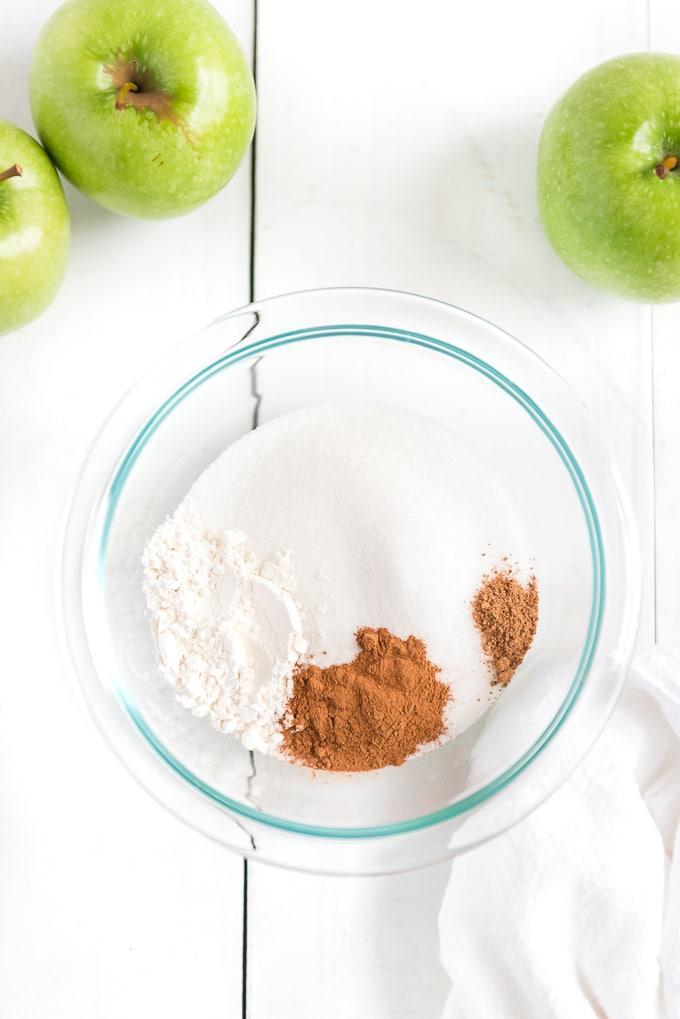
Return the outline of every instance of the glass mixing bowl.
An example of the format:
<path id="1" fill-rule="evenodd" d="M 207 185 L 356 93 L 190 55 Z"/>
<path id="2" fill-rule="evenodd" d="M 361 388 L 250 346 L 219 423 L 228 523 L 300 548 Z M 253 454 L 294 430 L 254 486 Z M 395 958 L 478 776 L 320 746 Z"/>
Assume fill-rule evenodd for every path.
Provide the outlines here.
<path id="1" fill-rule="evenodd" d="M 521 343 L 493 325 L 458 308 L 418 296 L 388 291 L 345 288 L 294 293 L 258 302 L 220 318 L 174 350 L 123 398 L 98 435 L 80 474 L 65 526 L 60 584 L 65 642 L 84 699 L 105 740 L 141 785 L 181 819 L 239 853 L 283 866 L 328 873 L 386 873 L 433 863 L 483 842 L 523 817 L 558 787 L 596 739 L 615 704 L 632 655 L 639 616 L 640 580 L 634 527 L 612 464 L 584 408 L 557 375 Z M 194 481 L 225 447 L 262 422 L 312 403 L 345 399 L 387 403 L 424 413 L 453 430 L 491 466 L 523 520 L 540 592 L 540 618 L 534 643 L 509 687 L 474 726 L 452 741 L 397 768 L 357 774 L 319 773 L 247 750 L 180 706 L 158 669 L 142 588 L 142 551 L 153 530 L 175 509 Z"/>

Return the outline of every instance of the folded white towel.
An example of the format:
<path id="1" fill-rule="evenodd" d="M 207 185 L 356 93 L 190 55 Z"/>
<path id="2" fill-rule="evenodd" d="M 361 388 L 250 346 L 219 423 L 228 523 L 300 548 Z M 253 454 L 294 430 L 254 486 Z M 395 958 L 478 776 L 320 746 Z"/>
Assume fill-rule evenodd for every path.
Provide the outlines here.
<path id="1" fill-rule="evenodd" d="M 442 1019 L 680 1019 L 680 652 L 653 647 L 637 653 L 618 706 L 600 739 L 565 784 L 529 816 L 501 836 L 455 859 L 440 915 L 441 958 L 453 984 Z"/>

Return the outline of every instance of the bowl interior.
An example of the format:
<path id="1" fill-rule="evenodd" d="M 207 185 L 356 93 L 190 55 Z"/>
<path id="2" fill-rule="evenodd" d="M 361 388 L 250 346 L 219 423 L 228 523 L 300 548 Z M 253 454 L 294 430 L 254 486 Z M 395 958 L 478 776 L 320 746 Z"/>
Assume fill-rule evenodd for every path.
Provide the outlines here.
<path id="1" fill-rule="evenodd" d="M 605 586 L 601 525 L 594 499 L 568 442 L 534 394 L 525 390 L 507 369 L 513 357 L 531 356 L 503 334 L 461 313 L 445 335 L 357 318 L 336 324 L 287 325 L 235 341 L 229 315 L 199 335 L 194 362 L 154 405 L 145 409 L 112 473 L 106 479 L 85 546 L 82 575 L 85 628 L 98 680 L 111 691 L 140 739 L 184 782 L 224 809 L 277 827 L 305 833 L 372 836 L 417 829 L 443 818 L 456 816 L 492 797 L 539 755 L 571 710 L 587 678 L 599 635 Z M 233 441 L 263 422 L 302 406 L 346 399 L 398 405 L 427 415 L 455 432 L 491 467 L 523 525 L 539 587 L 541 613 L 534 643 L 516 676 L 492 708 L 461 737 L 401 767 L 354 775 L 319 773 L 243 749 L 236 739 L 221 734 L 180 706 L 158 669 L 142 589 L 142 549 L 156 526 L 175 509 L 199 474 Z"/>

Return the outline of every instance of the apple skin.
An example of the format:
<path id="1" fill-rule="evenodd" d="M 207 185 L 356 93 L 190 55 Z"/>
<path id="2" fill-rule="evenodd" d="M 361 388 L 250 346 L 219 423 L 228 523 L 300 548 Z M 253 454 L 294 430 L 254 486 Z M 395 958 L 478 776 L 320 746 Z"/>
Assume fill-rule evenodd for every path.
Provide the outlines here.
<path id="1" fill-rule="evenodd" d="M 666 157 L 680 157 L 680 57 L 671 54 L 633 53 L 618 57 L 589 70 L 556 102 L 546 118 L 539 144 L 537 175 L 539 211 L 544 230 L 555 251 L 573 271 L 596 287 L 631 300 L 650 303 L 680 300 L 680 168 L 667 170 L 663 177 L 656 171 Z"/>
<path id="2" fill-rule="evenodd" d="M 61 182 L 53 164 L 44 150 L 35 139 L 18 127 L 4 120 L 0 120 L 0 177 L 19 163 L 22 172 L 0 180 L 0 334 L 17 329 L 38 317 L 53 300 L 60 287 L 67 264 L 70 240 L 70 218 Z"/>
<path id="3" fill-rule="evenodd" d="M 44 25 L 33 51 L 29 80 L 31 111 L 39 138 L 66 179 L 96 202 L 117 213 L 146 218 L 163 218 L 188 213 L 212 197 L 233 177 L 253 137 L 256 113 L 255 86 L 250 68 L 234 34 L 219 13 L 205 0 L 67 0 Z"/>

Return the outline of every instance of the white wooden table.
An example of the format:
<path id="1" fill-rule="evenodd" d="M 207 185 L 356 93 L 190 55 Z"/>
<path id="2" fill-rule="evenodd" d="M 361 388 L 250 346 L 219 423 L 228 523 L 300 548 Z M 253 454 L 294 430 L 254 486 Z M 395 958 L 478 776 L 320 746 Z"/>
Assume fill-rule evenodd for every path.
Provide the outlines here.
<path id="1" fill-rule="evenodd" d="M 612 55 L 645 48 L 680 52 L 680 20 L 672 0 L 577 0 L 557 5 L 538 0 L 457 4 L 454 0 L 216 0 L 255 63 L 260 106 L 256 145 L 234 181 L 202 210 L 176 221 L 145 223 L 114 217 L 68 189 L 74 239 L 67 277 L 57 300 L 39 321 L 0 340 L 0 623 L 3 653 L 0 705 L 0 1015 L 5 1019 L 179 1019 L 183 1017 L 273 1019 L 439 1019 L 449 987 L 438 953 L 437 918 L 450 864 L 387 879 L 320 878 L 250 865 L 175 821 L 138 788 L 101 743 L 70 687 L 58 648 L 52 585 L 61 516 L 82 458 L 102 418 L 124 390 L 166 350 L 214 317 L 255 297 L 325 285 L 365 285 L 411 290 L 459 304 L 515 333 L 566 377 L 595 416 L 635 504 L 644 564 L 644 603 L 640 643 L 677 641 L 679 538 L 675 507 L 680 495 L 680 310 L 629 304 L 600 294 L 569 273 L 549 248 L 539 225 L 535 199 L 535 152 L 543 119 L 553 101 L 581 72 Z M 26 74 L 34 39 L 57 0 L 3 4 L 0 40 L 0 115 L 31 131 Z"/>

